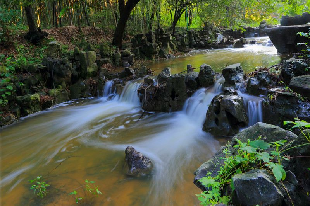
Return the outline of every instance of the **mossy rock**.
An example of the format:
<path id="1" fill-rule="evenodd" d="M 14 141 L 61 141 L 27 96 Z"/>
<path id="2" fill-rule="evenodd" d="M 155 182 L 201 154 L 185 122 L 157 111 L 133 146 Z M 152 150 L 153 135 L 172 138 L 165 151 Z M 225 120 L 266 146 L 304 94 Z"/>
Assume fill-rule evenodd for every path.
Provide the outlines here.
<path id="1" fill-rule="evenodd" d="M 56 105 L 57 104 L 68 101 L 69 100 L 69 96 L 67 91 L 62 89 L 52 89 L 50 90 L 49 91 L 49 95 L 53 97 L 54 97 L 55 101 Z"/>
<path id="2" fill-rule="evenodd" d="M 41 111 L 40 99 L 40 95 L 37 93 L 35 94 L 30 94 L 22 96 L 17 96 L 16 101 L 19 106 L 20 106 L 21 110 L 21 116 L 26 116 L 33 113 L 40 111 Z"/>

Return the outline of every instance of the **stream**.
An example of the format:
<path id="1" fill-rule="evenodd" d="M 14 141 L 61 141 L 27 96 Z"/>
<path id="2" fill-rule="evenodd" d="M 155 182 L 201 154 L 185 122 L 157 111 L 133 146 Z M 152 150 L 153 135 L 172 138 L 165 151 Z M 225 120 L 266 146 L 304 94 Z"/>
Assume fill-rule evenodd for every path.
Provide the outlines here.
<path id="1" fill-rule="evenodd" d="M 201 191 L 192 183 L 194 177 L 193 172 L 204 162 L 214 155 L 221 145 L 225 144 L 226 140 L 222 140 L 202 131 L 202 127 L 208 107 L 213 97 L 221 92 L 221 83 L 224 79 L 219 79 L 213 87 L 199 89 L 186 102 L 182 111 L 170 113 L 156 113 L 144 114 L 141 108 L 137 94 L 138 82 L 131 82 L 127 83 L 121 95 L 116 95 L 112 89 L 113 81 L 108 81 L 103 89 L 104 97 L 93 99 L 86 99 L 63 104 L 23 119 L 19 122 L 0 130 L 0 167 L 1 171 L 0 186 L 0 206 L 53 205 L 76 205 L 74 196 L 68 194 L 75 190 L 83 199 L 80 205 L 106 205 L 113 206 L 130 205 L 134 206 L 199 205 L 196 195 Z M 151 68 L 163 69 L 168 66 L 172 68 L 173 74 L 185 70 L 188 63 L 197 68 L 203 63 L 209 64 L 217 71 L 227 65 L 240 62 L 245 71 L 252 71 L 257 66 L 269 66 L 279 62 L 279 57 L 273 52 L 274 48 L 261 45 L 247 45 L 242 49 L 226 49 L 202 51 L 185 57 L 154 63 Z M 131 177 L 126 175 L 125 158 L 125 149 L 129 144 L 152 160 L 154 167 L 151 174 L 140 177 Z M 242 93 L 251 120 L 250 125 L 261 121 L 260 110 L 261 99 Z M 30 189 L 31 185 L 28 181 L 40 175 L 50 186 L 48 195 L 42 199 L 36 197 Z M 97 197 L 84 193 L 82 187 L 86 179 L 93 181 L 102 194 Z"/>

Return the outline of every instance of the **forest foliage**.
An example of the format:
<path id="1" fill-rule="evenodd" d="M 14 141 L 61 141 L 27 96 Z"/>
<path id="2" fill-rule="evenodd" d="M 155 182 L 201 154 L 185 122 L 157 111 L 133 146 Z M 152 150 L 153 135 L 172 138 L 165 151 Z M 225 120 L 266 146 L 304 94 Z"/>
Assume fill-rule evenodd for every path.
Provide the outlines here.
<path id="1" fill-rule="evenodd" d="M 28 24 L 25 15 L 25 7 L 31 6 L 36 24 L 42 28 L 47 28 L 74 25 L 77 26 L 92 26 L 115 30 L 119 21 L 123 11 L 119 9 L 122 2 L 126 4 L 135 3 L 128 19 L 127 28 L 126 32 L 133 33 L 142 33 L 158 27 L 170 27 L 174 25 L 181 27 L 200 28 L 206 24 L 212 24 L 216 26 L 222 26 L 236 28 L 247 25 L 258 25 L 260 21 L 265 20 L 269 23 L 277 24 L 282 15 L 294 15 L 309 11 L 310 5 L 310 1 L 306 0 L 263 0 L 261 1 L 247 0 L 146 0 L 62 0 L 0 0 L 0 21 L 2 33 L 8 32 L 8 27 L 14 27 Z"/>

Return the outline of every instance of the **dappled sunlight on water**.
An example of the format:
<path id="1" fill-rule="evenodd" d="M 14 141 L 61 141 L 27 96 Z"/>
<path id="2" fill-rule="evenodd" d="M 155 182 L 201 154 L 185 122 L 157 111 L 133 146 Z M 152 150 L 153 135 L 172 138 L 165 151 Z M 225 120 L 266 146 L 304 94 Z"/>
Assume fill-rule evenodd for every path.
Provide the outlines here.
<path id="1" fill-rule="evenodd" d="M 188 63 L 198 70 L 194 70 L 199 72 L 199 67 L 204 63 L 209 65 L 217 72 L 221 73 L 222 69 L 229 65 L 237 63 L 241 63 L 243 70 L 247 73 L 253 71 L 257 67 L 268 67 L 279 63 L 281 59 L 277 54 L 277 49 L 273 46 L 265 46 L 261 44 L 246 44 L 244 48 L 232 48 L 209 50 L 199 50 L 193 51 L 186 55 L 182 57 L 152 63 L 148 66 L 156 72 L 154 73 L 159 73 L 165 68 L 170 66 L 172 73 L 178 73 L 186 70 Z"/>

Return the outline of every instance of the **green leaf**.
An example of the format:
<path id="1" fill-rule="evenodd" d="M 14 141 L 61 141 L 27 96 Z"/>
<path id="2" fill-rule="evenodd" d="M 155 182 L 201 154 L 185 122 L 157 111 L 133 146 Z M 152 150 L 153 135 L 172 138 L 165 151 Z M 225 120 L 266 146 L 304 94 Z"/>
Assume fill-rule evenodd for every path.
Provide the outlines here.
<path id="1" fill-rule="evenodd" d="M 250 142 L 250 146 L 252 146 L 252 147 L 264 150 L 268 148 L 270 148 L 270 144 L 262 140 L 255 140 Z"/>
<path id="2" fill-rule="evenodd" d="M 269 153 L 265 152 L 261 152 L 263 153 L 258 153 L 257 156 L 258 159 L 262 160 L 262 161 L 267 163 L 268 162 L 270 161 L 270 157 Z"/>
<path id="3" fill-rule="evenodd" d="M 271 151 L 270 154 L 274 156 L 279 157 L 280 156 L 280 152 L 275 151 Z"/>
<path id="4" fill-rule="evenodd" d="M 72 191 L 74 192 L 69 193 L 69 195 L 76 195 L 77 193 L 77 191 Z"/>
<path id="5" fill-rule="evenodd" d="M 256 149 L 255 148 L 250 146 L 248 146 L 241 148 L 241 149 L 249 153 L 256 153 Z"/>
<path id="6" fill-rule="evenodd" d="M 204 177 L 199 180 L 204 186 L 209 187 L 217 183 L 213 178 L 209 177 Z"/>
<path id="7" fill-rule="evenodd" d="M 282 179 L 283 181 L 286 177 L 286 173 L 285 170 L 284 170 L 282 165 L 278 164 L 270 163 L 269 165 L 272 169 L 272 171 L 277 181 L 280 181 Z"/>
<path id="8" fill-rule="evenodd" d="M 13 87 L 10 85 L 9 85 L 5 87 L 8 88 L 6 89 L 13 90 Z"/>

